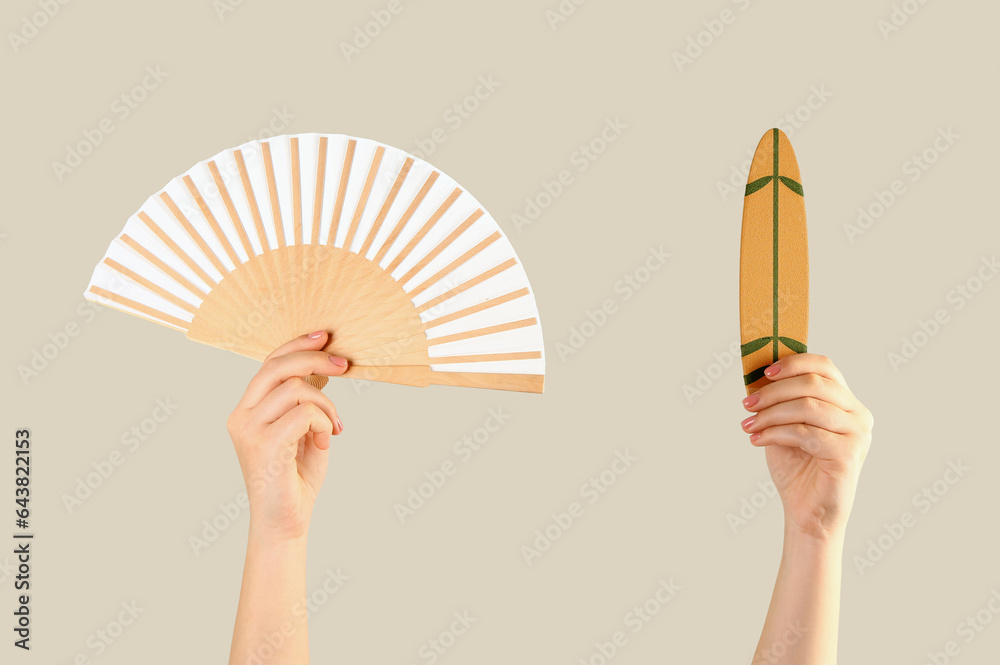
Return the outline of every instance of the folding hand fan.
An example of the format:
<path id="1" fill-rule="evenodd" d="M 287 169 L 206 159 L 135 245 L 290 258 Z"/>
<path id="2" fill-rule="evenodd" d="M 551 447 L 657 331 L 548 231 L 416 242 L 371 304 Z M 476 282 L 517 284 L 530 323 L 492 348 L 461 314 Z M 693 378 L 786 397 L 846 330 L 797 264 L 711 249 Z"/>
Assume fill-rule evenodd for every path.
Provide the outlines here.
<path id="1" fill-rule="evenodd" d="M 791 145 L 786 135 L 778 129 L 772 129 L 761 139 L 753 158 L 746 188 L 742 226 L 740 272 L 740 320 L 744 379 L 748 396 L 767 383 L 763 371 L 786 354 L 806 352 L 808 325 L 808 256 L 805 208 L 799 168 Z"/>
<path id="2" fill-rule="evenodd" d="M 543 339 L 534 295 L 515 251 L 492 217 L 449 177 L 405 152 L 368 140 L 337 135 L 303 134 L 246 143 L 197 164 L 148 199 L 129 220 L 94 271 L 85 298 L 184 332 L 188 338 L 259 360 L 290 339 L 318 329 L 332 333 L 326 351 L 346 357 L 351 365 L 346 376 L 417 386 L 440 384 L 541 393 L 544 379 Z M 322 388 L 327 377 L 311 376 L 310 381 Z"/>

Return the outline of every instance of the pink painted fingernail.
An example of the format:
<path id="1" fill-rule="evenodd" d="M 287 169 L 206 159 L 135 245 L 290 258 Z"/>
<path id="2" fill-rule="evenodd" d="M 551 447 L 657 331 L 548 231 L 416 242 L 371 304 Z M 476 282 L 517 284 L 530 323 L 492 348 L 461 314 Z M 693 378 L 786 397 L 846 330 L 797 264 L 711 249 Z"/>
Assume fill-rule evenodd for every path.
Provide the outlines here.
<path id="1" fill-rule="evenodd" d="M 755 416 L 752 416 L 742 421 L 741 425 L 743 429 L 746 429 L 752 426 L 755 420 Z"/>
<path id="2" fill-rule="evenodd" d="M 761 434 L 760 432 L 752 434 L 751 433 L 750 440 L 751 443 L 755 442 L 760 438 Z"/>
<path id="3" fill-rule="evenodd" d="M 765 370 L 765 376 L 772 377 L 779 373 L 781 368 L 781 363 L 779 362 L 772 365 Z"/>
<path id="4" fill-rule="evenodd" d="M 325 334 L 325 331 L 320 330 L 309 334 L 307 338 L 315 339 L 319 338 Z"/>
<path id="5" fill-rule="evenodd" d="M 330 362 L 336 366 L 341 367 L 347 367 L 348 362 L 345 358 L 331 355 L 330 358 Z"/>
<path id="6" fill-rule="evenodd" d="M 758 403 L 760 398 L 759 393 L 754 393 L 747 397 L 742 400 L 743 405 L 747 408 L 751 408 Z"/>
<path id="7" fill-rule="evenodd" d="M 342 432 L 344 428 L 341 420 L 339 416 L 335 419 L 337 420 L 338 430 L 340 432 Z"/>

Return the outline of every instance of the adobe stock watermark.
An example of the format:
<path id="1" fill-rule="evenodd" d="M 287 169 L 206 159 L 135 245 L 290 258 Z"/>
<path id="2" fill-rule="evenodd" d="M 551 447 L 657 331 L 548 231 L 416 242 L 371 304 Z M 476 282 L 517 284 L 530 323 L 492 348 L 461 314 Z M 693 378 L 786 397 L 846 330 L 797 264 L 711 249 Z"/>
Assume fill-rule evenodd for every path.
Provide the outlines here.
<path id="1" fill-rule="evenodd" d="M 360 396 L 363 391 L 378 384 L 381 374 L 379 370 L 383 367 L 389 366 L 394 362 L 393 357 L 405 353 L 408 349 L 417 350 L 417 337 L 407 337 L 384 345 L 385 354 L 374 364 L 369 360 L 367 365 L 350 365 L 348 378 L 356 396 Z M 428 329 L 434 327 L 434 319 L 438 318 L 448 311 L 450 306 L 447 300 L 433 306 L 425 312 Z M 457 277 L 453 274 L 447 276 L 439 282 L 441 292 L 447 292 L 460 284 Z M 436 296 L 427 295 L 430 291 L 419 296 L 429 300 Z"/>
<path id="2" fill-rule="evenodd" d="M 887 353 L 887 361 L 894 372 L 898 373 L 902 367 L 912 362 L 919 354 L 953 319 L 954 314 L 961 311 L 982 292 L 985 286 L 995 278 L 1000 269 L 1000 265 L 995 254 L 990 257 L 982 257 L 978 266 L 970 276 L 950 289 L 946 295 L 946 303 L 952 307 L 938 307 L 930 317 L 918 320 L 916 329 L 900 338 L 900 347 Z"/>
<path id="3" fill-rule="evenodd" d="M 904 511 L 897 520 L 884 524 L 882 533 L 867 541 L 867 548 L 863 554 L 855 554 L 852 559 L 858 574 L 862 576 L 884 558 L 887 552 L 894 548 L 918 522 L 918 515 L 911 511 Z M 948 466 L 939 478 L 929 485 L 922 488 L 911 497 L 911 503 L 920 515 L 925 515 L 931 511 L 972 468 L 963 464 L 961 459 L 948 461 Z"/>
<path id="4" fill-rule="evenodd" d="M 59 356 L 67 350 L 74 339 L 80 335 L 86 326 L 93 322 L 98 314 L 106 308 L 95 302 L 85 300 L 77 305 L 75 309 L 76 318 L 69 320 L 59 329 L 48 334 L 44 342 L 39 346 L 32 348 L 28 353 L 29 359 L 18 364 L 16 368 L 18 375 L 24 386 L 28 385 L 55 362 Z"/>
<path id="5" fill-rule="evenodd" d="M 134 600 L 121 602 L 112 618 L 85 638 L 86 650 L 78 651 L 69 662 L 84 664 L 90 664 L 93 658 L 99 657 L 106 653 L 124 634 L 146 610 Z"/>
<path id="6" fill-rule="evenodd" d="M 120 124 L 133 114 L 152 92 L 159 88 L 170 74 L 162 70 L 160 65 L 150 65 L 145 68 L 144 75 L 136 84 L 113 99 L 109 108 L 109 113 L 99 120 L 95 126 L 83 129 L 81 133 L 82 138 L 66 146 L 63 161 L 52 161 L 51 166 L 58 182 L 63 182 L 65 178 L 79 168 L 87 157 L 94 153 L 107 137 L 119 128 Z"/>
<path id="7" fill-rule="evenodd" d="M 9 31 L 7 37 L 14 54 L 18 53 L 46 27 L 62 10 L 72 0 L 37 0 L 36 4 L 38 9 L 32 13 L 22 16 L 17 31 Z"/>
<path id="8" fill-rule="evenodd" d="M 875 23 L 884 41 L 888 42 L 890 38 L 908 24 L 911 19 L 927 4 L 928 0 L 903 0 L 902 2 L 894 3 L 888 17 L 881 18 Z"/>
<path id="9" fill-rule="evenodd" d="M 270 116 L 257 131 L 247 135 L 244 139 L 244 143 L 250 143 L 250 146 L 240 146 L 244 161 L 248 168 L 254 165 L 256 159 L 262 159 L 262 152 L 258 144 L 251 144 L 255 141 L 263 141 L 285 133 L 296 116 L 285 107 L 272 107 Z M 227 190 L 232 196 L 241 187 L 239 169 L 236 160 L 223 160 L 222 163 L 216 162 L 220 177 Z M 199 184 L 199 191 L 206 202 L 219 202 L 223 200 L 220 189 L 213 178 Z M 174 202 L 188 219 L 199 218 L 203 214 L 198 206 L 192 204 L 185 198 Z M 264 250 L 268 248 L 266 237 Z"/>
<path id="10" fill-rule="evenodd" d="M 730 0 L 731 4 L 736 6 L 736 10 L 729 7 L 723 9 L 715 15 L 702 21 L 702 29 L 687 38 L 685 45 L 681 48 L 674 51 L 672 55 L 674 63 L 680 73 L 682 73 L 704 55 L 731 26 L 736 23 L 741 13 L 747 10 L 752 4 L 751 0 Z"/>
<path id="11" fill-rule="evenodd" d="M 510 215 L 511 222 L 518 233 L 523 233 L 525 229 L 538 222 L 544 212 L 552 206 L 577 180 L 579 176 L 590 168 L 600 157 L 606 153 L 611 145 L 619 140 L 629 126 L 621 120 L 619 116 L 605 118 L 603 127 L 594 137 L 578 146 L 569 156 L 569 166 L 561 169 L 550 179 L 545 179 L 540 184 L 540 191 L 525 198 L 525 207 Z"/>
<path id="12" fill-rule="evenodd" d="M 785 630 L 771 642 L 767 645 L 758 648 L 752 661 L 752 665 L 775 665 L 784 662 L 790 648 L 800 642 L 807 628 L 797 620 L 792 620 L 785 624 Z"/>
<path id="13" fill-rule="evenodd" d="M 269 118 L 256 133 L 247 136 L 246 141 L 260 141 L 273 138 L 284 133 L 296 117 L 293 113 L 288 110 L 286 106 L 282 106 L 281 108 L 273 107 Z M 246 157 L 247 151 L 243 151 Z"/>
<path id="14" fill-rule="evenodd" d="M 732 369 L 738 367 L 742 372 L 742 356 L 740 343 L 738 339 L 722 352 L 714 352 L 711 361 L 704 367 L 698 369 L 694 380 L 681 385 L 681 391 L 689 405 L 692 405 L 711 390 L 718 381 Z M 787 286 L 779 285 L 778 296 L 778 309 L 779 315 L 788 310 L 794 300 L 790 290 Z M 766 317 L 762 314 L 750 324 L 751 329 L 756 329 L 765 324 L 769 327 L 771 323 L 771 314 L 766 312 Z"/>
<path id="15" fill-rule="evenodd" d="M 475 87 L 465 96 L 448 107 L 441 115 L 444 126 L 435 127 L 424 137 L 415 139 L 414 143 L 416 147 L 412 154 L 421 159 L 426 160 L 437 151 L 438 147 L 447 142 L 451 134 L 459 129 L 481 108 L 483 103 L 490 99 L 502 85 L 493 74 L 479 76 Z"/>
<path id="16" fill-rule="evenodd" d="M 250 509 L 249 492 L 245 489 L 237 493 L 231 501 L 218 503 L 218 510 L 213 516 L 202 521 L 200 532 L 188 536 L 188 543 L 196 557 L 212 545 Z M 287 451 L 288 455 L 280 456 L 258 471 L 247 480 L 247 487 L 253 490 L 261 491 L 291 465 L 296 465 L 297 449 L 293 447 Z"/>
<path id="17" fill-rule="evenodd" d="M 588 0 L 561 0 L 555 5 L 547 9 L 544 13 L 544 17 L 551 31 L 555 32 L 560 27 L 568 21 L 571 17 L 575 15 L 579 8 L 586 4 Z"/>
<path id="18" fill-rule="evenodd" d="M 418 660 L 411 661 L 409 665 L 418 665 L 416 664 L 431 665 L 441 659 L 468 631 L 479 620 L 468 610 L 454 611 L 451 619 L 446 627 L 420 645 L 416 652 Z"/>
<path id="19" fill-rule="evenodd" d="M 68 514 L 71 515 L 99 490 L 125 462 L 149 441 L 160 427 L 164 423 L 177 411 L 179 405 L 174 403 L 170 397 L 156 399 L 153 408 L 148 415 L 122 432 L 119 438 L 119 447 L 114 448 L 109 454 L 91 464 L 93 471 L 77 478 L 72 491 L 62 493 L 61 500 Z"/>
<path id="20" fill-rule="evenodd" d="M 555 343 L 555 351 L 562 362 L 566 363 L 570 357 L 574 356 L 610 322 L 611 318 L 621 311 L 621 305 L 630 300 L 664 267 L 672 256 L 661 247 L 648 247 L 646 259 L 636 267 L 623 275 L 612 287 L 615 297 L 605 299 L 598 308 L 586 310 L 584 320 L 570 327 L 567 337 Z"/>
<path id="21" fill-rule="evenodd" d="M 548 523 L 534 532 L 534 538 L 530 543 L 521 546 L 520 551 L 525 563 L 530 567 L 544 554 L 551 550 L 552 545 L 574 526 L 584 515 L 587 506 L 591 506 L 601 499 L 618 480 L 630 470 L 639 459 L 627 449 L 616 451 L 614 459 L 609 466 L 580 485 L 578 492 L 581 500 L 571 500 L 564 510 L 551 513 Z"/>
<path id="22" fill-rule="evenodd" d="M 641 632 L 651 621 L 668 607 L 683 587 L 671 578 L 659 578 L 655 588 L 646 598 L 632 607 L 623 617 L 624 628 L 615 630 L 607 639 L 596 641 L 590 653 L 578 659 L 578 665 L 608 665 L 618 656 L 623 648 L 628 645 L 630 638 Z"/>
<path id="23" fill-rule="evenodd" d="M 740 342 L 738 340 L 731 343 L 727 349 L 722 352 L 713 352 L 711 362 L 703 368 L 698 368 L 695 380 L 691 383 L 686 383 L 681 386 L 681 391 L 689 405 L 693 405 L 703 395 L 722 377 L 733 367 L 742 367 L 741 350 Z"/>
<path id="24" fill-rule="evenodd" d="M 408 488 L 406 498 L 393 504 L 393 510 L 402 525 L 410 519 L 445 487 L 464 465 L 471 461 L 476 454 L 485 447 L 510 419 L 512 415 L 500 406 L 489 409 L 483 423 L 453 443 L 451 450 L 452 454 L 440 464 L 431 470 L 425 471 L 420 482 Z"/>
<path id="25" fill-rule="evenodd" d="M 370 11 L 370 19 L 354 28 L 350 41 L 340 41 L 339 48 L 347 63 L 350 63 L 372 44 L 389 26 L 397 16 L 401 14 L 412 0 L 389 0 L 384 7 Z"/>
<path id="26" fill-rule="evenodd" d="M 792 110 L 787 112 L 777 120 L 774 126 L 784 132 L 788 137 L 792 137 L 798 129 L 802 129 L 829 100 L 835 96 L 833 92 L 827 89 L 826 83 L 818 86 L 811 86 L 809 93 L 802 103 Z M 716 188 L 723 202 L 727 202 L 730 196 L 737 195 L 743 199 L 753 158 L 756 151 L 756 145 L 747 149 L 747 158 L 741 163 L 731 167 L 728 179 L 721 179 L 716 182 Z"/>
<path id="27" fill-rule="evenodd" d="M 740 499 L 739 506 L 725 515 L 725 519 L 731 531 L 735 535 L 749 524 L 774 498 L 779 497 L 779 493 L 775 481 L 769 476 L 766 480 L 757 481 L 756 485 L 757 489 Z M 779 481 L 784 477 L 778 473 Z"/>
<path id="28" fill-rule="evenodd" d="M 848 222 L 842 225 L 849 244 L 855 244 L 856 240 L 870 230 L 909 190 L 909 186 L 919 181 L 940 159 L 943 154 L 947 152 L 962 138 L 950 126 L 938 128 L 934 139 L 922 150 L 906 159 L 901 166 L 901 177 L 893 179 L 884 189 L 876 189 L 873 194 L 873 200 L 857 209 L 857 216 L 855 222 Z"/>
<path id="29" fill-rule="evenodd" d="M 963 645 L 967 646 L 977 639 L 1000 615 L 1000 589 L 994 588 L 990 590 L 990 595 L 982 606 L 973 613 L 965 616 L 955 627 L 954 631 L 957 639 L 947 640 L 939 650 L 927 652 L 926 660 L 923 661 L 923 665 L 950 665 L 962 652 Z"/>
<path id="30" fill-rule="evenodd" d="M 305 599 L 296 602 L 292 607 L 289 616 L 271 633 L 260 636 L 256 647 L 251 649 L 242 660 L 248 665 L 263 665 L 271 660 L 284 643 L 294 636 L 297 631 L 308 625 L 308 619 L 322 609 L 346 584 L 351 578 L 338 567 L 334 569 L 328 568 L 325 572 L 325 576 L 319 585 L 306 595 Z"/>
<path id="31" fill-rule="evenodd" d="M 248 494 L 244 489 L 236 494 L 232 500 L 218 503 L 218 511 L 212 516 L 202 521 L 201 527 L 199 532 L 188 537 L 188 543 L 196 557 L 199 556 L 220 538 L 231 526 L 235 524 L 250 507 Z"/>
<path id="32" fill-rule="evenodd" d="M 212 0 L 211 6 L 217 17 L 220 22 L 224 21 L 228 16 L 244 5 L 245 0 Z"/>

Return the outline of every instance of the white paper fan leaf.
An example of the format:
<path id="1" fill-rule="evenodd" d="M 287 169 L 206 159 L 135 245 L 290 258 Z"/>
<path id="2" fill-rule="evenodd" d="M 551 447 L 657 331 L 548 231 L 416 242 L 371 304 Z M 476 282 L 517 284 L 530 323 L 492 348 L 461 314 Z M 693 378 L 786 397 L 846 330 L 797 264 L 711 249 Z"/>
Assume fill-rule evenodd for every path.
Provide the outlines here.
<path id="1" fill-rule="evenodd" d="M 260 360 L 293 337 L 321 329 L 332 334 L 326 350 L 350 360 L 349 377 L 419 386 L 437 384 L 542 392 L 544 376 L 544 350 L 539 315 L 527 276 L 509 240 L 479 202 L 444 173 L 405 152 L 373 141 L 339 135 L 303 134 L 249 142 L 199 163 L 149 198 L 129 220 L 94 271 L 85 298 L 185 332 L 188 338 Z"/>

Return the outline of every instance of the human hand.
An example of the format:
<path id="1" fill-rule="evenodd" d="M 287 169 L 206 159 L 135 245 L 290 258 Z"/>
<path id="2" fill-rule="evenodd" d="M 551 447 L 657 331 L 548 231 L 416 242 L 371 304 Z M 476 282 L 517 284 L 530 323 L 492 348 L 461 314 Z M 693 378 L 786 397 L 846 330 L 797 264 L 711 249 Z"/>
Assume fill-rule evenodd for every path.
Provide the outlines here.
<path id="1" fill-rule="evenodd" d="M 333 403 L 323 392 L 306 382 L 303 377 L 313 374 L 336 376 L 346 372 L 347 360 L 319 350 L 327 343 L 327 333 L 322 331 L 299 337 L 278 348 L 265 359 L 261 368 L 250 382 L 242 398 L 228 418 L 227 424 L 246 483 L 250 506 L 251 532 L 270 538 L 286 540 L 306 537 L 313 505 L 326 474 L 330 434 L 338 435 L 344 430 Z"/>
<path id="2" fill-rule="evenodd" d="M 852 506 L 861 469 L 870 447 L 873 416 L 850 391 L 840 371 L 825 356 L 805 353 L 786 356 L 766 370 L 765 375 L 773 381 L 743 400 L 746 409 L 757 414 L 742 421 L 744 431 L 751 434 L 752 445 L 764 447 L 768 466 L 784 507 L 787 531 L 820 538 L 842 537 Z"/>

